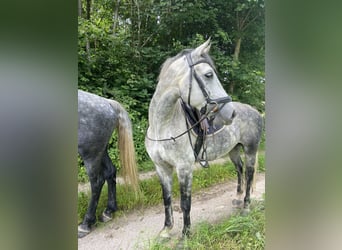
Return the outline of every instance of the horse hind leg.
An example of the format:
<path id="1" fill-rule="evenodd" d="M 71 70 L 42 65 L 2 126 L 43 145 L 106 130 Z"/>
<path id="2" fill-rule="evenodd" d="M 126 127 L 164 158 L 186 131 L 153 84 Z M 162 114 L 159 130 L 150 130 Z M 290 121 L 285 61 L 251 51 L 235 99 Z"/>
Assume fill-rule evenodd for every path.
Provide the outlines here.
<path id="1" fill-rule="evenodd" d="M 96 160 L 92 161 L 89 161 L 85 160 L 84 163 L 86 167 L 90 182 L 91 186 L 91 198 L 88 207 L 87 211 L 84 217 L 83 222 L 79 225 L 78 230 L 78 237 L 80 238 L 90 233 L 91 229 L 91 226 L 95 224 L 96 220 L 96 211 L 99 199 L 104 182 L 105 181 L 100 168 L 100 161 Z"/>
<path id="2" fill-rule="evenodd" d="M 107 181 L 108 191 L 108 197 L 107 206 L 106 208 L 100 217 L 100 221 L 105 222 L 110 221 L 112 218 L 112 213 L 116 211 L 117 211 L 116 190 L 116 168 L 113 164 L 109 156 L 107 151 L 105 151 L 101 162 L 105 180 Z"/>
<path id="3" fill-rule="evenodd" d="M 240 155 L 241 148 L 241 144 L 237 144 L 229 153 L 229 156 L 235 167 L 237 172 L 238 181 L 237 188 L 237 193 L 238 195 L 242 195 L 244 190 L 243 189 L 244 185 L 243 172 L 243 162 Z"/>
<path id="4" fill-rule="evenodd" d="M 246 172 L 245 176 L 246 182 L 246 192 L 244 200 L 244 208 L 248 208 L 250 203 L 250 195 L 251 189 L 253 185 L 255 180 L 256 168 L 257 155 L 257 151 L 250 152 L 246 151 L 245 155 L 246 159 Z"/>

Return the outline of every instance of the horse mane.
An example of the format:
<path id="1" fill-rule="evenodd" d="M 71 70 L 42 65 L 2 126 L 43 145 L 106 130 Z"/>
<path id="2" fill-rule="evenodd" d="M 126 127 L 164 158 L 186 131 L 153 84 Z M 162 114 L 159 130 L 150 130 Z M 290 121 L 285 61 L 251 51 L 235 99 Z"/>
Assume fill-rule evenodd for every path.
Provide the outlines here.
<path id="1" fill-rule="evenodd" d="M 162 65 L 160 73 L 158 78 L 158 82 L 161 78 L 163 78 L 166 73 L 168 70 L 171 64 L 181 57 L 187 54 L 192 52 L 195 49 L 185 49 L 176 55 L 176 56 L 168 58 Z M 210 56 L 206 53 L 204 54 L 201 55 L 201 56 L 215 71 L 216 73 L 216 69 L 213 61 Z"/>

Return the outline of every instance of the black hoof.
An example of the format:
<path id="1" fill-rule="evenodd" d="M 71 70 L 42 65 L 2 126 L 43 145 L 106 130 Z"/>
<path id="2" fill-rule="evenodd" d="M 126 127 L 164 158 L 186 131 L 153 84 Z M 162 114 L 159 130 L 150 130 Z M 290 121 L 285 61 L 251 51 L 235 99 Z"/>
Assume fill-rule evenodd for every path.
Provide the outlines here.
<path id="1" fill-rule="evenodd" d="M 237 195 L 241 195 L 245 192 L 241 189 L 238 189 L 237 191 Z"/>
<path id="2" fill-rule="evenodd" d="M 107 222 L 113 219 L 112 214 L 113 213 L 109 213 L 103 212 L 101 216 L 99 216 L 99 221 L 103 222 Z"/>
<path id="3" fill-rule="evenodd" d="M 246 216 L 250 213 L 250 209 L 248 208 L 243 208 L 241 211 L 241 216 Z"/>
<path id="4" fill-rule="evenodd" d="M 182 230 L 182 239 L 186 239 L 190 237 L 190 228 L 186 228 Z"/>
<path id="5" fill-rule="evenodd" d="M 243 201 L 241 200 L 234 199 L 232 202 L 233 206 L 237 207 L 241 207 L 242 209 Z"/>
<path id="6" fill-rule="evenodd" d="M 79 225 L 78 228 L 78 238 L 82 238 L 89 234 L 91 231 L 91 229 L 87 226 L 83 225 Z"/>
<path id="7" fill-rule="evenodd" d="M 166 241 L 165 240 L 167 241 L 171 239 L 171 235 L 170 234 L 171 228 L 165 227 L 159 232 L 159 234 L 158 238 L 162 241 Z"/>
<path id="8" fill-rule="evenodd" d="M 187 237 L 183 236 L 182 236 L 181 240 L 180 238 L 176 245 L 174 249 L 177 250 L 188 250 L 188 249 L 190 250 L 190 248 L 187 243 Z"/>

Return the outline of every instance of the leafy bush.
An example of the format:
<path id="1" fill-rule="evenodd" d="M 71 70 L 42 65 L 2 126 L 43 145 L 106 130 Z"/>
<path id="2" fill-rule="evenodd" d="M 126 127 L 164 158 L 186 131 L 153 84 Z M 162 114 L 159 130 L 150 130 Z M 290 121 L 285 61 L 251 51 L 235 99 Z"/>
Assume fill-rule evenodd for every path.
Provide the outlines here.
<path id="1" fill-rule="evenodd" d="M 196 1 L 196 3 L 182 1 L 171 6 L 165 2 L 140 2 L 138 7 L 134 2 L 123 2 L 119 7 L 116 29 L 113 28 L 113 6 L 110 1 L 96 1 L 92 2 L 90 13 L 85 9 L 78 19 L 78 84 L 79 88 L 92 93 L 119 101 L 129 113 L 132 120 L 138 163 L 142 163 L 148 159 L 144 146 L 144 136 L 147 128 L 148 106 L 155 89 L 160 68 L 164 61 L 169 57 L 175 55 L 185 48 L 193 48 L 205 41 L 208 37 L 212 37 L 212 46 L 211 53 L 217 68 L 219 77 L 226 91 L 233 96 L 233 100 L 249 103 L 263 112 L 265 103 L 264 92 L 265 87 L 264 70 L 264 50 L 263 1 L 251 1 L 242 5 L 237 1 Z M 239 13 L 239 17 L 248 18 L 250 10 L 252 15 L 256 14 L 255 19 L 242 34 L 236 31 L 236 15 L 226 13 Z M 240 61 L 233 60 L 233 54 L 235 46 L 235 39 L 243 35 L 243 41 L 240 54 Z M 115 135 L 110 144 L 110 155 L 114 162 L 118 162 Z M 233 83 L 235 87 L 233 93 L 228 92 Z"/>
<path id="2" fill-rule="evenodd" d="M 176 245 L 176 249 L 194 249 L 198 250 L 215 249 L 225 249 L 238 250 L 242 249 L 251 250 L 258 250 L 265 249 L 265 200 L 259 201 L 252 201 L 250 214 L 246 215 L 242 215 L 238 212 L 234 214 L 228 219 L 216 224 L 210 224 L 206 222 L 200 223 L 192 230 L 193 232 L 191 236 L 184 240 L 178 240 L 169 242 L 161 243 L 157 241 L 151 242 L 147 249 L 159 250 L 174 249 L 174 247 L 169 247 Z"/>

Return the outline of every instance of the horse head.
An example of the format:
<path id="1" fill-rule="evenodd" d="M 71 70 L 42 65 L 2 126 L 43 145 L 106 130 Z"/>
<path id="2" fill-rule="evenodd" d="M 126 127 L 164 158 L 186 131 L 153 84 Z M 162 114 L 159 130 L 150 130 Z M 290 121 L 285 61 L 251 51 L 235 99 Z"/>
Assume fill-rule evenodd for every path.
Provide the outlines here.
<path id="1" fill-rule="evenodd" d="M 206 42 L 196 48 L 185 53 L 181 60 L 187 69 L 187 71 L 181 79 L 179 84 L 181 99 L 190 106 L 200 111 L 201 114 L 206 115 L 210 118 L 219 114 L 220 118 L 216 122 L 214 118 L 214 123 L 228 125 L 230 125 L 235 115 L 233 108 L 229 104 L 232 100 L 230 96 L 227 94 L 217 76 L 217 73 L 213 62 L 208 54 L 211 46 L 209 38 Z"/>

